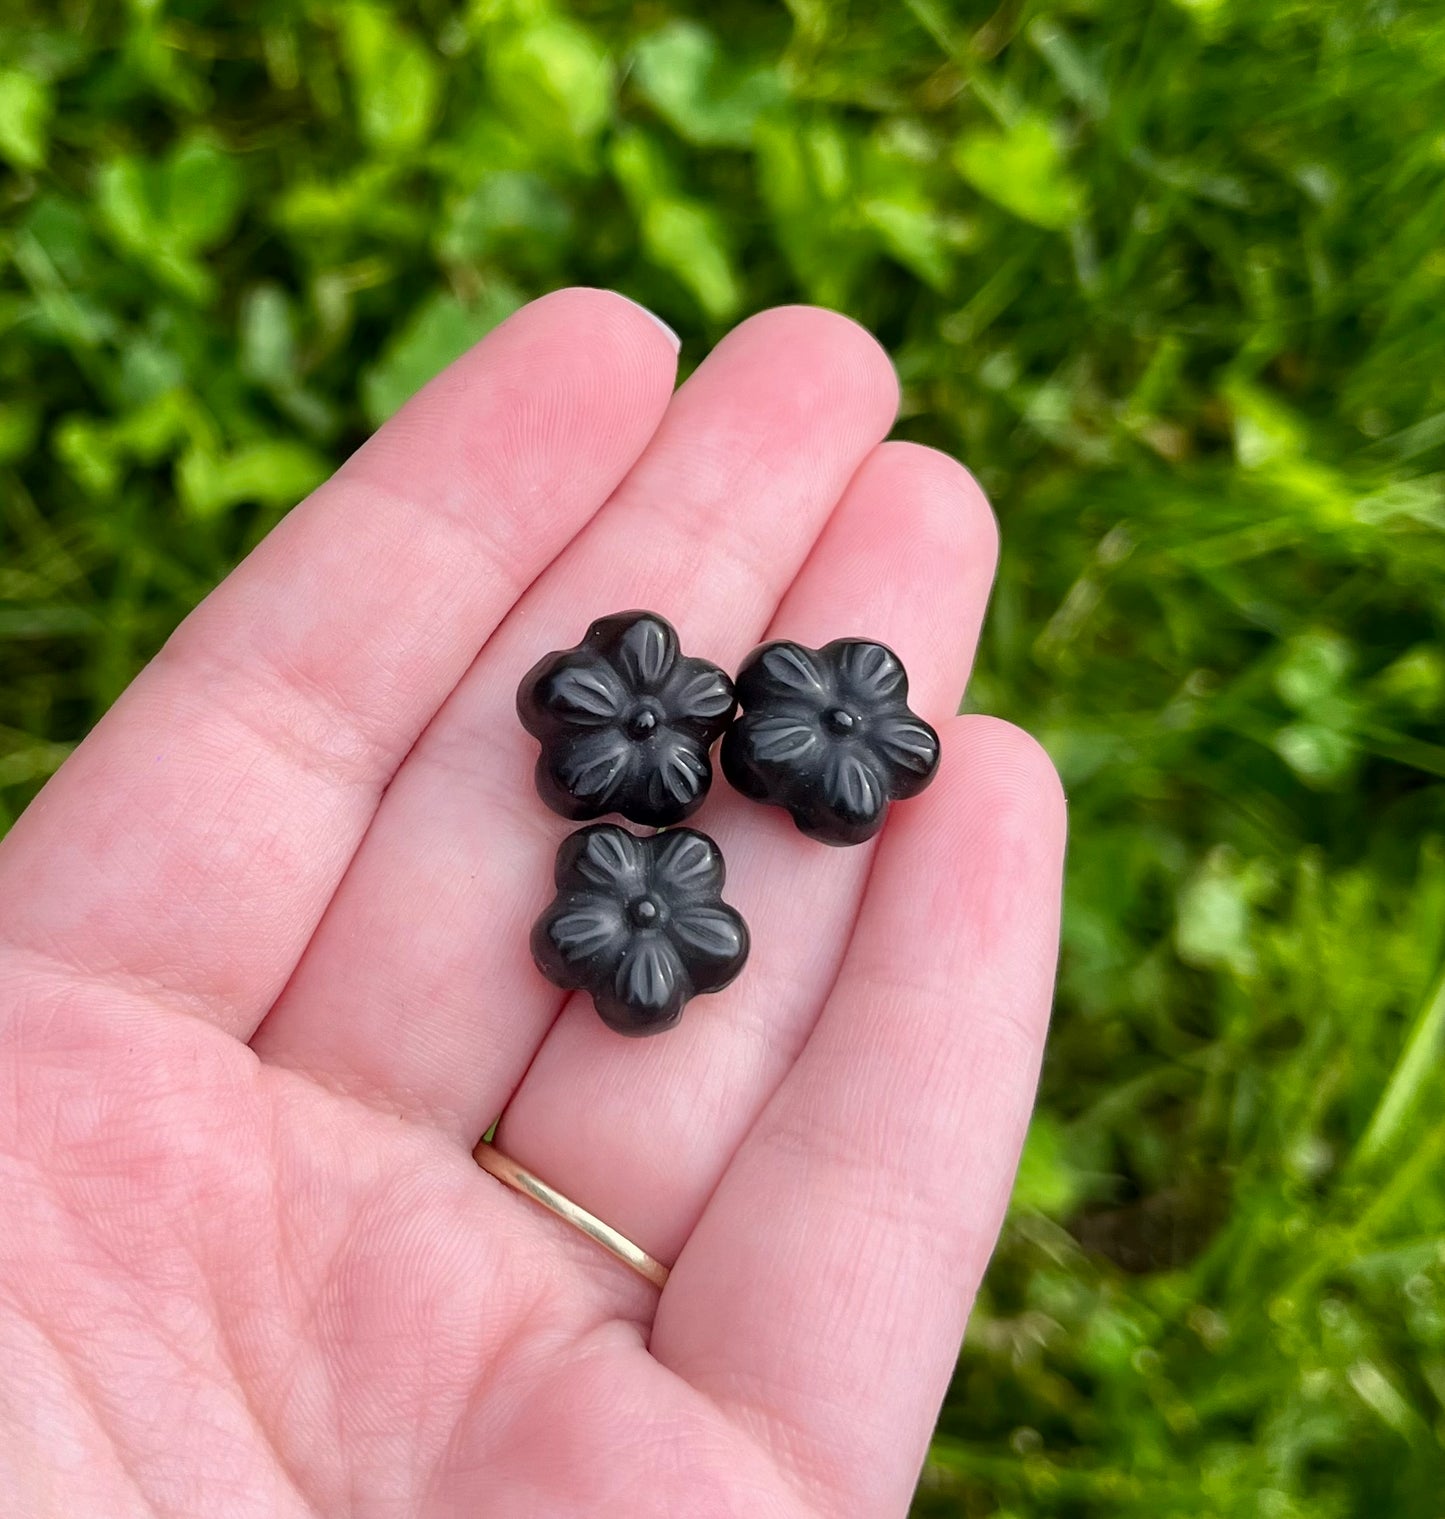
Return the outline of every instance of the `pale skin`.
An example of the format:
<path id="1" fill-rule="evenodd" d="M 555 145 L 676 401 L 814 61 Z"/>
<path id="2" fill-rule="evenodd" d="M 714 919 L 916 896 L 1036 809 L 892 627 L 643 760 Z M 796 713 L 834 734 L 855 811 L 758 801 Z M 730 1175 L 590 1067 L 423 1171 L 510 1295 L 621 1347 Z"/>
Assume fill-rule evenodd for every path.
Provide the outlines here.
<path id="1" fill-rule="evenodd" d="M 0 845 L 0 1485 L 8 1515 L 263 1519 L 303 1516 L 865 1516 L 905 1514 L 975 1293 L 1001 1222 L 1032 1099 L 1054 973 L 1065 808 L 1053 769 L 1030 737 L 992 718 L 954 716 L 987 600 L 997 544 L 993 516 L 967 471 L 936 451 L 890 441 L 897 385 L 883 349 L 850 321 L 812 308 L 781 308 L 743 322 L 674 394 L 675 346 L 642 311 L 610 292 L 568 289 L 529 305 L 431 384 L 264 542 L 179 629 Z M 932 789 L 894 809 L 878 841 L 846 851 L 822 847 L 718 781 L 694 824 L 717 838 L 754 945 L 744 976 L 659 1038 L 624 1040 L 537 974 L 526 946 L 566 824 L 535 797 L 532 741 L 512 713 L 516 681 L 541 653 L 577 642 L 595 615 L 646 606 L 675 622 L 685 650 L 733 669 L 763 637 L 882 639 L 904 658 L 915 708 L 939 726 L 944 760 Z M 675 1269 L 663 1292 L 475 1165 L 470 1150 L 499 1114 L 498 1146 Z"/>

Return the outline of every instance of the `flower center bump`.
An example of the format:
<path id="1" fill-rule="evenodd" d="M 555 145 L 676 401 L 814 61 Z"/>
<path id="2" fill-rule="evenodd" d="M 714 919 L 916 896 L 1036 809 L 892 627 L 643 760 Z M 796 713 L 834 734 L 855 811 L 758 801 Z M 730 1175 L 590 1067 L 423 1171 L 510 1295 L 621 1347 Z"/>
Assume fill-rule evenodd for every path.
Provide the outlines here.
<path id="1" fill-rule="evenodd" d="M 650 736 L 658 726 L 658 714 L 655 708 L 650 705 L 640 705 L 630 716 L 627 721 L 627 732 L 633 739 L 641 739 Z"/>
<path id="2" fill-rule="evenodd" d="M 664 917 L 664 907 L 654 896 L 644 895 L 629 903 L 629 916 L 634 926 L 642 929 L 659 927 Z"/>
<path id="3" fill-rule="evenodd" d="M 852 734 L 858 726 L 858 718 L 854 713 L 842 707 L 834 706 L 825 710 L 822 716 L 823 725 L 829 732 L 837 736 Z"/>

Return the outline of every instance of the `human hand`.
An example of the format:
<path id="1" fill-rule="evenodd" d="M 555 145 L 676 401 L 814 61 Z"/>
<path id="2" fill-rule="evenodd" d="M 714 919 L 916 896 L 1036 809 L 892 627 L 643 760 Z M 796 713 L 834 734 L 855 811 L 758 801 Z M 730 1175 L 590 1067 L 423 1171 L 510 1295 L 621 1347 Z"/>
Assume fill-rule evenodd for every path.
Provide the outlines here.
<path id="1" fill-rule="evenodd" d="M 775 309 L 733 331 L 675 396 L 673 344 L 638 308 L 609 293 L 571 289 L 531 304 L 438 378 L 277 529 L 183 625 L 0 844 L 0 1153 L 7 1222 L 0 1250 L 0 1477 L 9 1515 L 129 1516 L 864 1516 L 905 1511 L 1008 1194 L 1033 1092 L 1052 980 L 1065 815 L 1054 771 L 1032 740 L 991 718 L 953 717 L 993 573 L 994 522 L 975 484 L 942 454 L 882 439 L 894 419 L 896 381 L 881 348 L 848 320 L 810 308 Z M 534 747 L 512 712 L 518 678 L 542 652 L 574 642 L 595 615 L 650 606 L 677 624 L 685 649 L 732 669 L 764 636 L 881 638 L 908 664 L 913 706 L 940 726 L 944 759 L 932 790 L 894 810 L 875 844 L 828 850 L 718 783 L 695 821 L 721 844 L 754 947 L 743 977 L 655 1040 L 623 1040 L 539 977 L 527 950 L 564 824 L 533 793 Z M 674 1268 L 664 1292 L 477 1167 L 469 1152 L 499 1113 L 498 1147 Z"/>

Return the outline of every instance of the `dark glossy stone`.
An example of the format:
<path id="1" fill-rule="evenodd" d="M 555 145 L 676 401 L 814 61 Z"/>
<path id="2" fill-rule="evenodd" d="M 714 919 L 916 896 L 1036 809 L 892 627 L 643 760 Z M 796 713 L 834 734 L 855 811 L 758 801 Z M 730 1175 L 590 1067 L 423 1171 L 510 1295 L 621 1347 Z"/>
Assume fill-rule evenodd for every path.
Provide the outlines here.
<path id="1" fill-rule="evenodd" d="M 550 808 L 575 822 L 615 812 L 639 824 L 663 828 L 682 821 L 700 806 L 712 781 L 711 749 L 735 711 L 735 693 L 729 677 L 713 663 L 680 655 L 675 629 L 655 613 L 630 611 L 597 620 L 577 647 L 549 654 L 526 674 L 517 693 L 517 710 L 524 727 L 542 743 L 536 771 L 537 789 Z"/>
<path id="2" fill-rule="evenodd" d="M 740 913 L 720 899 L 726 871 L 718 846 L 703 833 L 683 827 L 641 839 L 616 824 L 595 824 L 568 835 L 559 848 L 555 873 L 557 897 L 535 923 L 530 944 L 540 972 L 559 987 L 589 991 L 604 1022 L 619 1033 L 637 1036 L 660 1032 L 675 1025 L 692 996 L 722 990 L 741 972 L 749 951 L 749 933 Z"/>
<path id="3" fill-rule="evenodd" d="M 891 802 L 915 796 L 931 782 L 939 762 L 938 733 L 907 707 L 908 681 L 900 659 L 882 643 L 840 638 L 815 651 L 792 642 L 772 642 L 752 652 L 735 682 L 741 711 L 724 738 L 720 756 L 724 772 L 732 786 L 751 799 L 787 808 L 800 831 L 829 845 L 852 845 L 868 840 L 881 829 Z"/>

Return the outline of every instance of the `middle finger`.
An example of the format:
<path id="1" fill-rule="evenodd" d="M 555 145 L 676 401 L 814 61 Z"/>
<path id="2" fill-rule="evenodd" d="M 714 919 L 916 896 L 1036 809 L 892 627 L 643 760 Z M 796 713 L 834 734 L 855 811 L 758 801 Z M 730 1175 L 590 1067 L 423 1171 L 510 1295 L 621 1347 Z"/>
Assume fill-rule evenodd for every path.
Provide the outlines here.
<path id="1" fill-rule="evenodd" d="M 510 1096 L 564 1000 L 531 966 L 529 926 L 547 895 L 556 845 L 572 826 L 545 809 L 532 784 L 536 746 L 516 721 L 513 698 L 521 675 L 547 650 L 575 643 L 595 617 L 633 606 L 650 607 L 677 624 L 683 649 L 732 669 L 758 637 L 852 474 L 893 422 L 898 387 L 885 353 L 863 329 L 835 314 L 804 307 L 773 310 L 745 322 L 724 340 L 676 395 L 652 441 L 611 500 L 532 587 L 488 643 L 402 765 L 292 980 L 252 1042 L 259 1053 L 396 1111 L 430 1120 L 469 1140 L 487 1126 Z"/>

